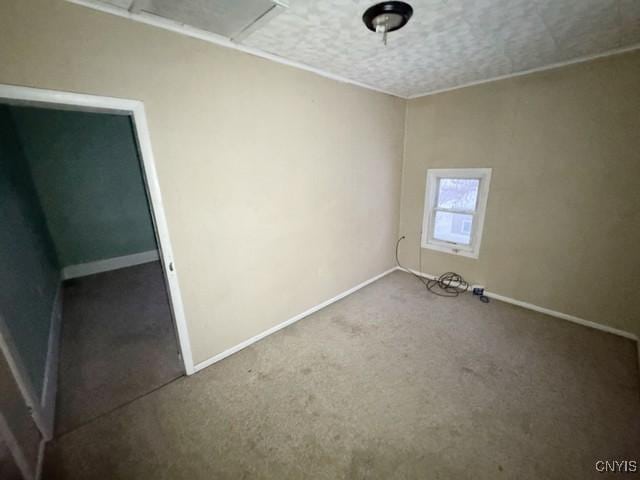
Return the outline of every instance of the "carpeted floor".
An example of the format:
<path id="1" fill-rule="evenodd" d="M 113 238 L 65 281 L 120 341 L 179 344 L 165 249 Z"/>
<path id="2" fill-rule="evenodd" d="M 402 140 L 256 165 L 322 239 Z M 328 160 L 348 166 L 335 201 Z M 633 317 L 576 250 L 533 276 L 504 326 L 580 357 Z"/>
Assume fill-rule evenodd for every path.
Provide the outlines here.
<path id="1" fill-rule="evenodd" d="M 639 459 L 640 417 L 638 359 L 634 342 L 496 301 L 486 305 L 467 294 L 455 299 L 432 297 L 411 275 L 396 271 L 373 284 L 193 376 L 181 378 L 54 441 L 48 448 L 45 479 L 317 479 L 569 479 L 608 478 L 593 469 L 597 459 Z"/>
<path id="2" fill-rule="evenodd" d="M 153 262 L 145 264 L 67 281 L 64 286 L 62 335 L 56 408 L 56 434 L 60 435 L 149 392 L 183 375 L 183 367 L 178 356 L 178 348 L 160 262 Z"/>
<path id="3" fill-rule="evenodd" d="M 22 476 L 8 448 L 8 447 L 0 437 L 0 479 L 5 480 L 21 480 Z"/>

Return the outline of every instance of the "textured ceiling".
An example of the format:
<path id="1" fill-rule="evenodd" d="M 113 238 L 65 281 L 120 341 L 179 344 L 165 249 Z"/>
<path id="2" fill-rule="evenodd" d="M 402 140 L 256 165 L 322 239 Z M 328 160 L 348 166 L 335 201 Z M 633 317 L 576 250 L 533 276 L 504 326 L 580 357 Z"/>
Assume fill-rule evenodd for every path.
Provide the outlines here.
<path id="1" fill-rule="evenodd" d="M 358 82 L 405 97 L 418 95 L 593 55 L 640 44 L 640 0 L 409 0 L 414 9 L 414 16 L 402 30 L 390 33 L 388 45 L 384 46 L 376 34 L 367 30 L 361 20 L 362 13 L 375 2 L 363 0 L 290 0 L 288 9 L 243 40 L 243 44 Z"/>
<path id="2" fill-rule="evenodd" d="M 389 34 L 388 46 L 384 46 L 379 36 L 366 28 L 361 19 L 364 12 L 376 0 L 68 0 L 89 5 L 108 4 L 122 12 L 150 12 L 180 24 L 185 23 L 226 37 L 233 36 L 229 31 L 239 15 L 246 14 L 242 24 L 258 19 L 263 5 L 281 1 L 290 5 L 282 13 L 254 24 L 255 29 L 238 43 L 242 46 L 268 53 L 344 79 L 404 97 L 410 97 L 592 56 L 629 47 L 640 46 L 640 0 L 406 0 L 414 7 L 414 15 L 403 29 Z"/>

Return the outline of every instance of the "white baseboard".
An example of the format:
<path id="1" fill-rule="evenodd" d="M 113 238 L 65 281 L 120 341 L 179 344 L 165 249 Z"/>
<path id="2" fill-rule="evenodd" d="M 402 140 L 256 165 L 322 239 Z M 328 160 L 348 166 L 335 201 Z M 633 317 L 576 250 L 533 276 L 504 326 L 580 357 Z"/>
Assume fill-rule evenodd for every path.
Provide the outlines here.
<path id="1" fill-rule="evenodd" d="M 110 271 L 133 266 L 151 262 L 159 259 L 159 254 L 157 250 L 151 250 L 134 254 L 91 262 L 64 267 L 62 271 L 62 276 L 63 280 L 81 277 L 103 272 Z"/>
<path id="2" fill-rule="evenodd" d="M 37 400 L 34 386 L 30 381 L 24 365 L 8 329 L 0 316 L 0 348 L 4 353 L 11 370 L 26 403 L 31 409 L 33 419 L 42 436 L 36 465 L 29 465 L 13 434 L 0 414 L 0 432 L 5 439 L 20 470 L 25 479 L 39 479 L 43 461 L 46 442 L 52 439 L 54 430 L 55 404 L 57 388 L 58 355 L 59 349 L 62 311 L 62 283 L 60 283 L 57 290 L 52 307 L 45 368 L 41 398 Z"/>
<path id="3" fill-rule="evenodd" d="M 436 279 L 437 277 L 436 275 L 428 274 L 423 272 L 419 272 L 419 271 L 398 266 L 396 269 L 397 270 L 403 271 L 408 273 L 412 273 L 421 277 L 429 279 Z"/>
<path id="4" fill-rule="evenodd" d="M 62 321 L 62 284 L 60 284 L 53 305 L 50 323 L 49 339 L 41 401 L 42 414 L 47 427 L 47 431 L 43 433 L 43 438 L 47 441 L 52 439 L 54 430 L 55 406 L 57 391 L 57 383 L 59 356 L 60 336 Z"/>
<path id="5" fill-rule="evenodd" d="M 43 467 L 44 463 L 44 458 L 46 450 L 46 445 L 47 441 L 43 438 L 40 443 L 38 453 L 35 473 L 34 480 L 40 480 L 42 476 Z"/>
<path id="6" fill-rule="evenodd" d="M 308 316 L 374 282 L 379 279 L 396 270 L 397 266 L 361 283 L 346 291 L 309 309 L 246 340 L 237 345 L 218 354 L 194 366 L 195 373 L 239 351 L 276 332 Z"/>
<path id="7" fill-rule="evenodd" d="M 20 471 L 25 480 L 32 480 L 37 478 L 37 474 L 34 474 L 33 467 L 27 460 L 19 443 L 8 424 L 5 417 L 1 411 L 0 413 L 0 440 L 4 441 L 5 444 L 9 450 L 13 460 Z"/>
<path id="8" fill-rule="evenodd" d="M 4 355 L 9 367 L 27 407 L 31 409 L 31 414 L 35 424 L 43 435 L 47 432 L 47 424 L 44 417 L 41 406 L 40 398 L 38 398 L 37 391 L 28 373 L 26 366 L 23 361 L 16 344 L 6 323 L 0 312 L 0 353 Z"/>
<path id="9" fill-rule="evenodd" d="M 541 313 L 578 324 L 584 326 L 624 337 L 635 341 L 639 341 L 637 335 L 626 331 L 588 320 L 568 314 L 556 311 L 543 307 L 526 302 L 518 300 L 488 291 L 485 291 L 485 295 L 489 297 L 503 302 L 508 303 Z"/>
<path id="10" fill-rule="evenodd" d="M 485 290 L 485 295 L 490 298 L 515 305 L 554 317 L 572 322 L 584 326 L 624 337 L 638 342 L 638 336 L 633 333 L 584 319 L 571 315 L 512 298 Z M 398 270 L 409 272 L 430 279 L 434 279 L 438 276 L 401 267 L 397 267 Z M 474 286 L 472 284 L 470 291 Z"/>

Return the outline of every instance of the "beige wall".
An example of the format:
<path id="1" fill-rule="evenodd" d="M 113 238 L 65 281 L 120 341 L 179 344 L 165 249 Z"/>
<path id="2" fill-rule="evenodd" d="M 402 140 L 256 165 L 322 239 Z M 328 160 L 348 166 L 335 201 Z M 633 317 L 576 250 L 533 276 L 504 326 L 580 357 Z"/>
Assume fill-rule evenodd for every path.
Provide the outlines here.
<path id="1" fill-rule="evenodd" d="M 640 274 L 640 51 L 536 74 L 490 83 L 408 101 L 400 232 L 408 236 L 401 249 L 401 260 L 417 269 L 426 173 L 428 168 L 491 167 L 493 171 L 480 257 L 476 260 L 423 249 L 421 271 L 434 274 L 453 270 L 499 294 L 640 334 L 640 295 L 637 291 Z"/>
<path id="2" fill-rule="evenodd" d="M 400 258 L 416 268 L 427 167 L 493 167 L 493 176 L 480 259 L 476 260 L 424 250 L 422 270 L 433 273 L 454 270 L 498 293 L 640 334 L 640 301 L 633 284 L 639 279 L 640 197 L 640 53 L 632 53 L 593 62 L 413 100 L 408 103 L 402 196 L 400 176 L 406 102 L 191 38 L 56 0 L 11 0 L 0 2 L 0 83 L 14 84 L 144 100 L 181 284 L 195 361 L 200 362 L 393 266 L 393 247 L 398 225 L 407 236 Z"/>
<path id="3" fill-rule="evenodd" d="M 0 2 L 0 83 L 4 83 L 136 99 L 145 103 L 190 334 L 195 362 L 201 362 L 393 266 L 393 245 L 397 233 L 404 120 L 404 101 L 163 30 L 57 0 L 8 0 Z"/>

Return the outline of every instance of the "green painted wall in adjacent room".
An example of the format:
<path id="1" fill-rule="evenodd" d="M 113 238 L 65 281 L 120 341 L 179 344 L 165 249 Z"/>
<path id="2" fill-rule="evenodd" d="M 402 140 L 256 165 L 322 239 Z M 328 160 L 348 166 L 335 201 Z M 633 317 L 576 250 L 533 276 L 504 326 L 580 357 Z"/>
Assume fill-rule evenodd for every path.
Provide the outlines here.
<path id="1" fill-rule="evenodd" d="M 126 116 L 20 107 L 11 107 L 14 122 L 28 161 L 61 267 L 127 255 L 157 249 L 138 157 L 133 128 L 130 118 Z"/>
<path id="2" fill-rule="evenodd" d="M 53 246 L 24 155 L 8 107 L 0 105 L 0 314 L 4 320 L 38 395 L 42 392 L 52 309 L 60 279 L 59 268 Z"/>

